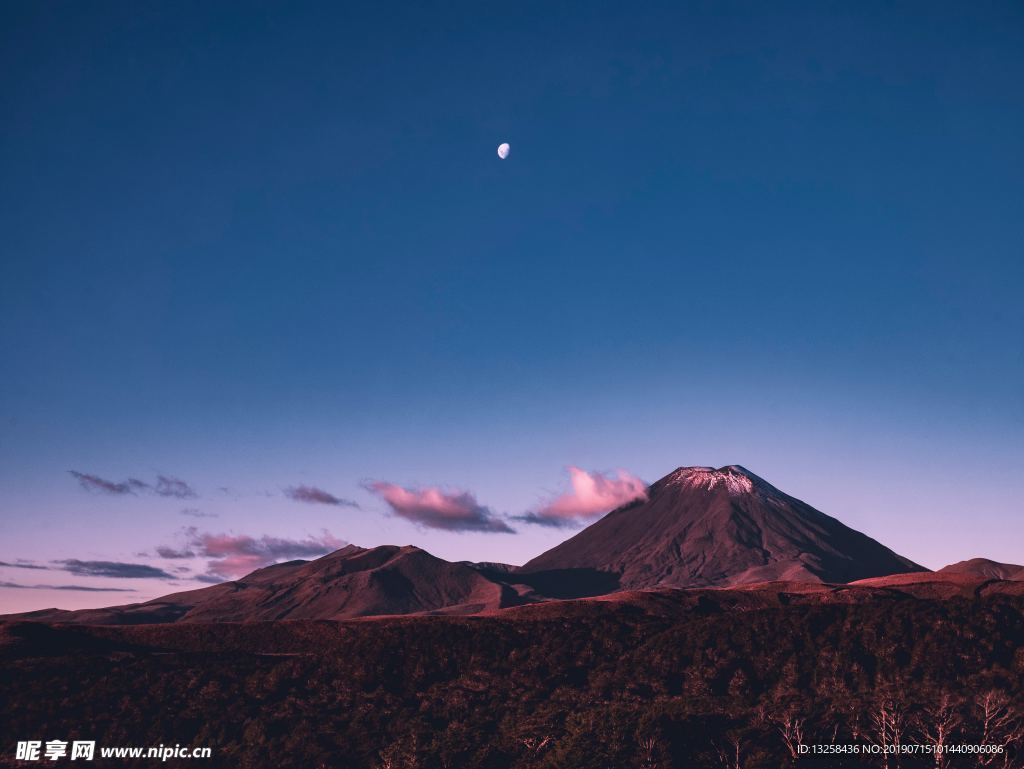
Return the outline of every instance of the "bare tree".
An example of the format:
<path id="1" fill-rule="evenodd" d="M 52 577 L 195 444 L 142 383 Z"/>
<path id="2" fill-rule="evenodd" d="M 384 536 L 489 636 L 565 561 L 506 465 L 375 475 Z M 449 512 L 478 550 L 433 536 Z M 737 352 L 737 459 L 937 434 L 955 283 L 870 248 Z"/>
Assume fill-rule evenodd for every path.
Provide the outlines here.
<path id="1" fill-rule="evenodd" d="M 879 748 L 883 769 L 900 768 L 900 747 L 906 727 L 906 718 L 902 705 L 893 696 L 885 696 L 880 699 L 870 715 L 870 723 L 869 734 L 865 735 L 869 740 L 871 744 Z"/>
<path id="2" fill-rule="evenodd" d="M 798 748 L 804 741 L 804 729 L 805 719 L 797 717 L 791 709 L 783 715 L 772 720 L 790 755 L 791 760 L 794 764 L 799 756 Z"/>
<path id="3" fill-rule="evenodd" d="M 1019 709 L 1002 690 L 990 690 L 978 697 L 976 704 L 980 715 L 982 731 L 980 743 L 987 746 L 999 746 L 1000 752 L 981 753 L 978 757 L 978 767 L 1000 766 L 1008 769 L 1017 763 L 1011 756 L 1024 740 L 1024 722 Z"/>
<path id="4" fill-rule="evenodd" d="M 923 740 L 934 748 L 935 769 L 945 769 L 949 763 L 946 749 L 949 744 L 951 736 L 961 724 L 960 716 L 948 693 L 943 693 L 936 704 L 925 707 L 917 720 L 917 729 Z"/>
<path id="5" fill-rule="evenodd" d="M 726 744 L 714 743 L 714 747 L 716 752 L 721 769 L 742 769 L 741 754 L 741 744 L 738 736 L 734 735 L 727 736 Z"/>

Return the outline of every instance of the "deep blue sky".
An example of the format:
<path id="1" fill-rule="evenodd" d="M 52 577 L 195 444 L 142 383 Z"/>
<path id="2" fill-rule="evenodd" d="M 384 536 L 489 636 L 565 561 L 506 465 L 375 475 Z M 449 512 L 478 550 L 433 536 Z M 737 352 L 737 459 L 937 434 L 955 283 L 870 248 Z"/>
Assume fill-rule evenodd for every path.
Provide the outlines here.
<path id="1" fill-rule="evenodd" d="M 650 482 L 678 465 L 739 463 L 931 568 L 975 554 L 1022 562 L 1024 471 L 1024 9 L 1020 3 L 769 3 L 389 4 L 9 3 L 0 9 L 0 514 L 4 560 L 74 558 L 131 561 L 187 524 L 173 499 L 89 495 L 66 472 L 72 469 L 114 479 L 172 473 L 198 490 L 193 506 L 221 516 L 199 523 L 214 531 L 299 538 L 322 528 L 361 545 L 413 541 L 444 557 L 523 562 L 567 534 L 522 526 L 518 535 L 438 533 L 398 520 L 360 486 L 369 480 L 467 490 L 497 513 L 517 514 L 565 489 L 565 466 L 630 470 Z M 281 500 L 282 487 L 306 482 L 360 502 L 362 512 Z M 501 140 L 513 146 L 505 162 L 494 153 Z M 41 590 L 35 603 L 65 600 Z"/>

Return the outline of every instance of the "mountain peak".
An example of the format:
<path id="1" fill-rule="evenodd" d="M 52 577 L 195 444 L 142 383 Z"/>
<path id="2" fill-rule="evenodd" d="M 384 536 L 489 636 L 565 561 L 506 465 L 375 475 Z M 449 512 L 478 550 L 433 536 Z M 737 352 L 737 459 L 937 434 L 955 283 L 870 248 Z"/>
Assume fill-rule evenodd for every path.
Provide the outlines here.
<path id="1" fill-rule="evenodd" d="M 663 479 L 663 484 L 695 488 L 700 488 L 711 491 L 722 487 L 731 495 L 751 494 L 756 488 L 775 489 L 765 481 L 739 464 L 734 464 L 718 468 L 703 466 L 679 467 Z"/>

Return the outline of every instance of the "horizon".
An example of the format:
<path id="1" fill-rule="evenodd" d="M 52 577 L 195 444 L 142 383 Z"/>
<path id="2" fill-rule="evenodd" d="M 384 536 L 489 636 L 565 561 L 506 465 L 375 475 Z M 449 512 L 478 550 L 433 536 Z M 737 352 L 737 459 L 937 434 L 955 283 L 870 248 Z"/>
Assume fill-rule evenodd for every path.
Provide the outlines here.
<path id="1" fill-rule="evenodd" d="M 930 570 L 975 557 L 1020 564 L 1024 530 L 1024 104 L 1024 10 L 1019 3 L 866 5 L 847 11 L 794 3 L 652 4 L 636 8 L 525 3 L 496 24 L 488 9 L 468 3 L 436 8 L 259 4 L 247 7 L 11 4 L 0 9 L 1 87 L 0 220 L 6 236 L 0 276 L 0 484 L 0 613 L 127 604 L 233 577 L 251 567 L 326 552 L 336 544 L 413 544 L 443 559 L 524 564 L 679 466 L 741 467 Z"/>
<path id="2" fill-rule="evenodd" d="M 76 561 L 68 567 L 63 560 L 36 562 L 25 560 L 19 563 L 0 562 L 3 568 L 33 573 L 50 572 L 48 584 L 67 582 L 59 575 L 70 571 L 76 584 L 47 590 L 40 584 L 16 587 L 0 583 L 0 588 L 16 598 L 27 596 L 20 606 L 0 613 L 10 613 L 55 608 L 71 609 L 98 608 L 141 602 L 181 591 L 246 577 L 253 572 L 271 565 L 294 561 L 309 562 L 352 546 L 365 550 L 381 547 L 417 548 L 439 557 L 437 553 L 414 541 L 364 544 L 342 540 L 307 536 L 303 539 L 283 540 L 290 553 L 313 549 L 296 558 L 275 554 L 273 548 L 261 547 L 261 539 L 240 535 L 208 535 L 202 540 L 197 527 L 191 526 L 196 536 L 180 551 L 163 544 L 168 552 L 136 553 L 135 563 L 95 561 Z M 573 515 L 569 523 L 562 525 L 549 524 L 560 536 L 550 546 L 563 542 L 604 517 L 609 510 L 595 514 Z M 732 470 L 775 484 L 738 463 L 718 466 L 690 465 L 677 466 L 651 484 L 664 480 L 682 470 L 710 470 L 717 473 Z M 201 567 L 186 575 L 174 574 L 171 565 L 185 559 L 199 559 L 208 557 L 206 573 Z M 72 595 L 63 606 L 42 606 L 34 595 Z M 978 558 L 1000 561 L 983 555 L 968 556 L 936 566 L 920 565 L 930 571 L 962 561 Z M 169 568 L 162 576 L 156 573 L 136 574 L 115 571 L 160 569 L 161 565 Z M 495 562 L 493 558 L 445 557 L 447 561 Z M 550 501 L 569 500 L 577 504 L 581 495 L 569 492 Z M 627 493 L 622 497 L 621 506 L 628 507 L 634 499 Z M 538 552 L 518 563 L 502 562 L 518 567 L 542 553 Z M 519 516 L 505 515 L 508 523 L 515 523 Z M 217 566 L 226 565 L 234 571 L 220 571 Z M 263 536 L 262 541 L 274 542 L 275 538 Z M 906 556 L 897 549 L 890 548 L 898 555 Z M 426 530 L 421 526 L 417 531 L 422 535 Z M 189 547 L 195 547 L 200 552 L 192 553 Z M 126 600 L 115 600 L 122 595 Z"/>

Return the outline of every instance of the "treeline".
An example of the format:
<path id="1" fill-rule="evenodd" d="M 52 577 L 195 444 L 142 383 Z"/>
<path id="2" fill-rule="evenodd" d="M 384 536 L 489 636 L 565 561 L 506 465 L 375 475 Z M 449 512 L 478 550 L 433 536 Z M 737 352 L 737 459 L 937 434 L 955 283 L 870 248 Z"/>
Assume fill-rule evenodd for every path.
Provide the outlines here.
<path id="1" fill-rule="evenodd" d="M 366 769 L 610 769 L 834 767 L 1021 767 L 1021 705 L 1024 700 L 1024 597 L 995 596 L 981 600 L 883 600 L 858 604 L 793 605 L 740 611 L 708 600 L 649 611 L 628 602 L 597 601 L 486 617 L 427 617 L 347 623 L 287 623 L 221 626 L 175 625 L 156 628 L 8 628 L 0 673 L 0 727 L 4 756 L 12 756 L 16 739 L 94 739 L 108 745 L 188 744 L 212 746 L 215 758 L 206 766 Z M 908 744 L 957 746 L 961 743 L 1002 745 L 1000 753 L 903 756 L 884 752 L 885 746 Z M 881 746 L 871 755 L 802 756 L 800 744 Z"/>

